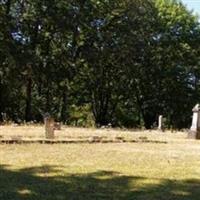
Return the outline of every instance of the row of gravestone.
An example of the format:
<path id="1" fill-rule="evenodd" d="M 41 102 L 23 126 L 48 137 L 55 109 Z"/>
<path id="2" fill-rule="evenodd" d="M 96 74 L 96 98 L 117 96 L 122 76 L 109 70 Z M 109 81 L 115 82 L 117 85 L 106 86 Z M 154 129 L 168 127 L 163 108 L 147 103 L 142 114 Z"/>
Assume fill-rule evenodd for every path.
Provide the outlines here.
<path id="1" fill-rule="evenodd" d="M 192 125 L 189 131 L 188 136 L 190 138 L 196 139 L 200 139 L 200 105 L 198 104 L 193 108 L 192 112 L 193 111 Z M 49 115 L 44 117 L 45 129 L 45 133 L 46 139 L 54 139 L 54 130 L 60 130 L 61 128 L 61 124 L 59 123 L 55 123 L 54 119 L 50 116 Z M 163 117 L 164 116 L 160 115 L 158 121 L 158 130 L 164 130 L 163 121 Z"/>
<path id="2" fill-rule="evenodd" d="M 192 124 L 190 129 L 188 133 L 188 138 L 195 139 L 200 139 L 200 105 L 198 104 L 197 103 L 193 109 L 192 108 L 193 113 L 192 120 Z M 164 116 L 160 115 L 158 121 L 158 130 L 159 130 L 163 131 L 164 129 L 164 122 L 163 117 Z"/>

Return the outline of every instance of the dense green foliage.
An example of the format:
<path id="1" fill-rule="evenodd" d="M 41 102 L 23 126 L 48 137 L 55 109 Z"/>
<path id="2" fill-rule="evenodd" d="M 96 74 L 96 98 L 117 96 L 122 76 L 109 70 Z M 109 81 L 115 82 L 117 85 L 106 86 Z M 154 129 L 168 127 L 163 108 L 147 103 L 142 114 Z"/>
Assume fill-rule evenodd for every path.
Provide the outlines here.
<path id="1" fill-rule="evenodd" d="M 200 28 L 197 17 L 187 10 L 183 4 L 174 0 L 100 0 L 25 0 L 0 0 L 0 113 L 6 113 L 8 119 L 19 122 L 32 120 L 41 121 L 44 113 L 48 112 L 55 116 L 57 120 L 77 125 L 92 125 L 94 120 L 95 125 L 105 125 L 109 123 L 115 126 L 136 127 L 144 126 L 149 129 L 157 120 L 159 114 L 165 115 L 168 125 L 177 128 L 187 127 L 190 122 L 191 109 L 200 99 L 199 83 L 200 73 L 200 50 L 199 46 L 200 38 Z"/>

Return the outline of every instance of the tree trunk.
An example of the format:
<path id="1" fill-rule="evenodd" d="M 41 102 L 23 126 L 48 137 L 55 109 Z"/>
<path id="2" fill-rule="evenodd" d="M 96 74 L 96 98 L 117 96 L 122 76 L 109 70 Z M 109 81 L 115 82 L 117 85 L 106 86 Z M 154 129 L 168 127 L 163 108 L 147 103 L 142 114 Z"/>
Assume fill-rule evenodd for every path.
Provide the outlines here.
<path id="1" fill-rule="evenodd" d="M 26 94 L 26 103 L 25 114 L 25 118 L 26 122 L 31 121 L 32 119 L 31 111 L 32 95 L 32 80 L 29 76 L 27 83 Z"/>
<path id="2" fill-rule="evenodd" d="M 61 116 L 61 120 L 64 122 L 66 122 L 67 118 L 67 96 L 65 88 L 63 91 L 62 102 Z"/>
<path id="3" fill-rule="evenodd" d="M 0 82 L 0 122 L 4 121 L 3 120 L 3 115 L 2 117 L 3 110 L 2 101 L 3 103 L 2 92 L 2 86 Z"/>
<path id="4" fill-rule="evenodd" d="M 107 121 L 106 116 L 97 116 L 99 117 L 95 119 L 95 123 L 97 127 L 105 126 L 108 125 L 108 119 Z"/>
<path id="5" fill-rule="evenodd" d="M 11 6 L 11 0 L 7 0 L 6 7 L 6 14 L 9 15 Z"/>
<path id="6" fill-rule="evenodd" d="M 146 129 L 151 129 L 153 125 L 156 120 L 156 118 L 154 114 L 146 113 L 144 114 L 143 115 L 144 125 Z"/>
<path id="7" fill-rule="evenodd" d="M 50 108 L 50 91 L 48 90 L 50 90 L 48 86 L 46 94 L 46 112 L 49 112 Z"/>

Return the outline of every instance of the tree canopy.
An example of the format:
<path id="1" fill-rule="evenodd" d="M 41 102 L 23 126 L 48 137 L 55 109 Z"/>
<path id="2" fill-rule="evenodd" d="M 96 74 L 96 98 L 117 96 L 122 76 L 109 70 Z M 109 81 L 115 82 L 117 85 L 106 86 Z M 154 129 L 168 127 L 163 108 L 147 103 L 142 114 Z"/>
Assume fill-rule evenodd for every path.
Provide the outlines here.
<path id="1" fill-rule="evenodd" d="M 5 112 L 8 119 L 18 122 L 34 120 L 38 122 L 42 121 L 43 113 L 50 112 L 56 119 L 68 124 L 87 126 L 94 124 L 98 126 L 110 124 L 114 126 L 127 127 L 139 127 L 144 126 L 149 129 L 154 125 L 160 113 L 166 117 L 168 127 L 179 128 L 187 128 L 191 120 L 191 109 L 200 99 L 199 81 L 200 77 L 200 31 L 199 18 L 186 8 L 180 1 L 174 0 L 100 0 L 0 0 L 0 120 L 2 120 Z"/>

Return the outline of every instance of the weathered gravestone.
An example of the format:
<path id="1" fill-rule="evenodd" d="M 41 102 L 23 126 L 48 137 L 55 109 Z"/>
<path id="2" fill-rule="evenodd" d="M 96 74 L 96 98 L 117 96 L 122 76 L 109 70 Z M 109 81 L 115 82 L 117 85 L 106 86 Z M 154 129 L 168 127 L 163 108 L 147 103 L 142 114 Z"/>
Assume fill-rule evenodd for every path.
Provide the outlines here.
<path id="1" fill-rule="evenodd" d="M 46 139 L 54 139 L 54 125 L 55 123 L 54 118 L 52 118 L 52 117 L 48 115 L 44 117 L 45 129 L 45 135 Z"/>
<path id="2" fill-rule="evenodd" d="M 189 131 L 188 137 L 191 138 L 196 139 L 200 139 L 200 106 L 198 103 L 192 110 L 193 112 L 192 125 Z"/>
<path id="3" fill-rule="evenodd" d="M 159 115 L 158 124 L 158 130 L 159 130 L 163 131 L 163 116 L 161 115 Z"/>

